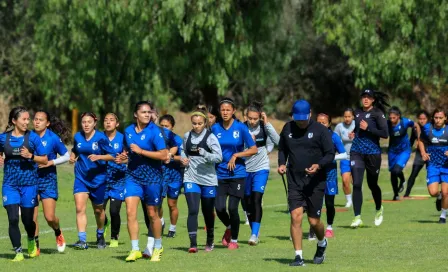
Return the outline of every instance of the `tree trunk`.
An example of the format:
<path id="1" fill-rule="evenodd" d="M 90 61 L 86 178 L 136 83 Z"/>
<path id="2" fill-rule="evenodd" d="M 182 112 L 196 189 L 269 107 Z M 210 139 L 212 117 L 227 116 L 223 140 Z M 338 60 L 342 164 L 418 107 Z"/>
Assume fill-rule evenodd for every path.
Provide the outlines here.
<path id="1" fill-rule="evenodd" d="M 429 86 L 425 86 L 422 84 L 417 84 L 413 86 L 413 92 L 416 96 L 416 97 L 420 104 L 422 109 L 427 110 L 425 111 L 431 112 L 435 109 L 436 105 L 431 97 L 431 89 L 427 87 Z"/>
<path id="2" fill-rule="evenodd" d="M 201 89 L 205 105 L 217 105 L 219 101 L 218 100 L 218 90 L 216 86 L 212 85 L 207 85 L 201 88 Z"/>

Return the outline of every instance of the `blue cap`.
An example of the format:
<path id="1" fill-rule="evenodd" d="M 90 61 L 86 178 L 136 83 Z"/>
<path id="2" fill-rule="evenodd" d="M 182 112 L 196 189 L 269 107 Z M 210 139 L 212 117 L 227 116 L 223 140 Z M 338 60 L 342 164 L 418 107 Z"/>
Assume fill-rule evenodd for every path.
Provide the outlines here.
<path id="1" fill-rule="evenodd" d="M 292 108 L 292 115 L 294 120 L 297 121 L 301 121 L 308 120 L 310 116 L 311 108 L 310 110 L 310 105 L 306 100 L 300 99 L 302 100 L 297 100 L 294 104 Z"/>

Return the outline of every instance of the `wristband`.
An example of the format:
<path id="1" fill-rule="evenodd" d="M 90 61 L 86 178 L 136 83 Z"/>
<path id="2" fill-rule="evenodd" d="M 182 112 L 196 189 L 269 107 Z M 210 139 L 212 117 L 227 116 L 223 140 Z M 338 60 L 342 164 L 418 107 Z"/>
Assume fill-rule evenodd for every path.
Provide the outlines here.
<path id="1" fill-rule="evenodd" d="M 33 153 L 30 159 L 33 160 L 34 160 L 35 155 Z"/>

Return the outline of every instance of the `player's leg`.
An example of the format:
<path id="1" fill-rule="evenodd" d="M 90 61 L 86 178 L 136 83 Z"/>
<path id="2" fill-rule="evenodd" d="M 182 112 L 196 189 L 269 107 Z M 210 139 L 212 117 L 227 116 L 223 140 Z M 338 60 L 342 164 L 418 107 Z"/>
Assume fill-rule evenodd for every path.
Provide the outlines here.
<path id="1" fill-rule="evenodd" d="M 149 217 L 153 235 L 154 235 L 154 250 L 151 257 L 151 262 L 157 262 L 161 260 L 161 257 L 164 250 L 162 244 L 162 223 L 160 219 L 159 211 L 160 203 L 162 196 L 162 183 L 151 183 L 146 185 L 144 189 L 144 198 L 147 209 L 147 212 Z"/>
<path id="2" fill-rule="evenodd" d="M 227 211 L 227 200 L 229 187 L 229 183 L 227 181 L 223 180 L 219 180 L 218 183 L 218 188 L 215 207 L 218 218 L 219 218 L 226 228 L 225 232 L 222 239 L 222 244 L 227 247 L 230 242 L 231 238 L 231 230 L 230 217 Z"/>
<path id="3" fill-rule="evenodd" d="M 33 258 L 34 257 L 39 256 L 40 252 L 37 247 L 35 237 L 36 225 L 33 219 L 34 215 L 34 210 L 37 203 L 37 190 L 38 190 L 37 186 L 23 186 L 19 188 L 21 197 L 20 202 L 21 216 L 22 222 L 27 233 L 28 243 L 28 251 L 29 257 Z"/>
<path id="4" fill-rule="evenodd" d="M 111 198 L 110 201 L 110 208 L 109 213 L 110 211 L 111 233 L 111 238 L 110 247 L 118 247 L 118 240 L 121 227 L 121 218 L 120 214 L 121 208 L 123 201 L 119 199 Z"/>
<path id="5" fill-rule="evenodd" d="M 383 216 L 382 195 L 381 189 L 379 186 L 378 182 L 381 165 L 381 154 L 376 154 L 372 155 L 366 155 L 366 174 L 368 186 L 371 191 L 375 204 L 376 213 L 375 218 L 375 225 L 380 226 L 383 220 Z"/>
<path id="6" fill-rule="evenodd" d="M 364 176 L 365 168 L 364 158 L 362 154 L 355 153 L 351 153 L 351 172 L 353 179 L 353 206 L 355 218 L 352 222 L 351 227 L 355 228 L 363 225 L 361 218 L 361 213 L 363 201 L 362 185 Z"/>
<path id="7" fill-rule="evenodd" d="M 76 208 L 76 221 L 78 232 L 78 241 L 75 245 L 75 249 L 87 249 L 87 241 L 86 243 L 87 237 L 86 231 L 87 225 L 87 218 L 86 211 L 87 201 L 89 198 L 89 194 L 86 192 L 82 192 L 74 195 L 75 204 Z"/>
<path id="8" fill-rule="evenodd" d="M 176 230 L 176 225 L 178 220 L 179 214 L 178 205 L 177 207 L 178 198 L 182 183 L 178 182 L 170 185 L 168 189 L 167 195 L 169 211 L 170 211 L 170 225 L 167 237 L 172 238 L 176 237 L 175 236 Z"/>
<path id="9" fill-rule="evenodd" d="M 322 182 L 316 185 L 311 194 L 307 192 L 305 197 L 308 220 L 311 227 L 316 235 L 318 241 L 317 246 L 316 252 L 314 256 L 313 262 L 316 264 L 322 264 L 325 259 L 325 253 L 327 245 L 327 240 L 325 237 L 325 231 L 323 223 L 320 219 L 322 207 L 324 199 L 326 182 Z"/>
<path id="10" fill-rule="evenodd" d="M 104 184 L 96 188 L 91 188 L 89 197 L 91 201 L 94 213 L 97 226 L 96 236 L 97 240 L 97 245 L 98 249 L 104 249 L 106 246 L 105 237 L 104 237 L 106 229 L 105 228 L 106 219 L 105 210 L 103 206 L 106 186 L 105 184 Z"/>
<path id="11" fill-rule="evenodd" d="M 184 194 L 187 202 L 188 209 L 187 228 L 190 241 L 190 247 L 188 251 L 190 253 L 197 253 L 197 239 L 198 219 L 199 209 L 201 197 L 201 192 L 189 192 Z M 193 184 L 193 186 L 198 186 L 197 184 Z"/>
<path id="12" fill-rule="evenodd" d="M 24 260 L 23 252 L 21 242 L 21 234 L 19 224 L 20 219 L 19 212 L 19 205 L 17 200 L 17 204 L 7 204 L 6 206 L 4 202 L 4 208 L 6 209 L 7 213 L 9 226 L 8 227 L 9 236 L 14 250 L 16 255 L 13 261 L 20 261 Z M 3 197 L 4 201 L 6 196 L 9 202 L 13 203 L 11 194 L 7 195 L 5 192 L 5 186 L 3 186 Z"/>
<path id="13" fill-rule="evenodd" d="M 327 195 L 326 193 L 325 198 L 325 203 L 327 219 L 327 228 L 325 232 L 325 237 L 329 238 L 333 238 L 334 237 L 334 233 L 332 225 L 333 225 L 335 216 L 336 215 L 335 208 L 335 195 Z"/>
<path id="14" fill-rule="evenodd" d="M 142 257 L 139 246 L 139 241 L 138 237 L 139 231 L 139 226 L 137 218 L 137 214 L 138 206 L 140 202 L 140 197 L 137 195 L 142 194 L 142 191 L 137 190 L 129 191 L 130 187 L 127 183 L 126 188 L 126 193 L 125 197 L 127 220 L 127 225 L 129 236 L 131 240 L 131 250 L 128 257 L 127 256 L 126 261 L 131 262 L 136 260 Z M 136 184 L 133 184 L 134 189 L 136 189 Z"/>
<path id="15" fill-rule="evenodd" d="M 352 177 L 350 167 L 350 160 L 341 160 L 340 163 L 340 172 L 342 177 L 343 185 L 343 191 L 346 199 L 346 203 L 345 207 L 349 208 L 353 205 L 351 191 Z"/>
<path id="16" fill-rule="evenodd" d="M 60 228 L 59 218 L 57 217 L 55 212 L 56 208 L 56 198 L 48 197 L 47 198 L 48 194 L 44 194 L 43 198 L 41 200 L 42 205 L 44 214 L 44 216 L 48 224 L 53 230 L 55 234 L 57 248 L 59 252 L 64 252 L 66 244 L 65 239 Z"/>
<path id="17" fill-rule="evenodd" d="M 203 214 L 206 227 L 207 234 L 206 245 L 205 250 L 208 252 L 214 250 L 214 228 L 215 220 L 214 211 L 215 207 L 216 189 L 218 189 L 214 186 L 202 186 L 201 191 L 202 191 L 201 196 L 201 200 L 202 214 Z"/>
<path id="18" fill-rule="evenodd" d="M 394 195 L 392 200 L 399 200 L 399 177 L 403 175 L 402 168 L 397 164 L 395 164 L 390 170 L 391 179 L 391 183 Z"/>
<path id="19" fill-rule="evenodd" d="M 410 177 L 409 175 L 406 191 L 404 197 L 409 197 L 412 189 L 415 183 L 415 181 L 419 173 L 423 167 L 424 166 L 423 162 L 422 164 L 415 164 L 414 162 L 412 169 Z"/>

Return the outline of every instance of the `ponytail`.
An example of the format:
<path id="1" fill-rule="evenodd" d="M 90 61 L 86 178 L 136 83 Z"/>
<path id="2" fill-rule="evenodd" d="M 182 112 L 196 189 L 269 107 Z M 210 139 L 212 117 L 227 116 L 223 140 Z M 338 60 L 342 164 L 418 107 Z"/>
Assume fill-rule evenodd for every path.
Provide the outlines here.
<path id="1" fill-rule="evenodd" d="M 387 107 L 391 107 L 390 106 L 387 101 L 389 96 L 382 92 L 376 91 L 374 92 L 374 96 L 375 102 L 374 100 L 373 106 L 379 109 L 384 113 L 386 112 Z"/>
<path id="2" fill-rule="evenodd" d="M 68 125 L 57 117 L 44 110 L 39 110 L 35 112 L 38 113 L 43 113 L 47 116 L 46 117 L 47 120 L 50 124 L 48 128 L 49 129 L 53 132 L 59 136 L 64 144 L 69 144 L 71 141 L 71 130 Z"/>

